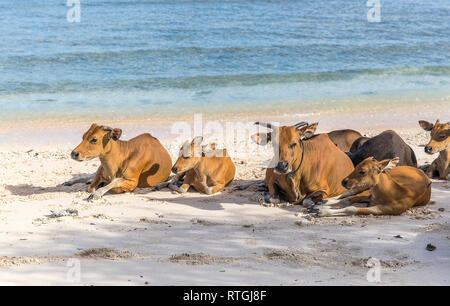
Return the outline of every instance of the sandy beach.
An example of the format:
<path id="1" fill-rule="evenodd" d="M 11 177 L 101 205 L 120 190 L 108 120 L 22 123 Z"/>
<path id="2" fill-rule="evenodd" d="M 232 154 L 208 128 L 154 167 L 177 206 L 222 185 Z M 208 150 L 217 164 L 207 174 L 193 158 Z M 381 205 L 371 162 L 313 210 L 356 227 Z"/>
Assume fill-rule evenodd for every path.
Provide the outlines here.
<path id="1" fill-rule="evenodd" d="M 318 218 L 307 214 L 304 208 L 299 206 L 267 207 L 259 204 L 260 196 L 255 186 L 243 191 L 231 191 L 234 185 L 264 178 L 263 160 L 270 158 L 270 150 L 253 154 L 254 147 L 245 142 L 247 155 L 233 158 L 237 168 L 236 179 L 222 193 L 208 196 L 193 191 L 183 195 L 175 194 L 168 190 L 154 191 L 139 188 L 130 194 L 108 195 L 97 201 L 87 203 L 87 186 L 83 183 L 68 187 L 61 184 L 73 177 L 93 173 L 99 165 L 99 160 L 79 163 L 70 159 L 70 153 L 92 121 L 86 119 L 73 122 L 46 121 L 25 125 L 3 123 L 0 133 L 0 160 L 3 166 L 0 176 L 0 284 L 7 285 L 297 285 L 448 285 L 450 281 L 450 182 L 433 180 L 431 203 L 425 207 L 413 209 L 400 216 L 367 217 L 349 216 Z M 394 108 L 384 110 L 333 114 L 285 115 L 257 115 L 238 114 L 228 119 L 249 122 L 263 119 L 288 124 L 298 121 L 319 122 L 318 133 L 341 128 L 353 128 L 371 137 L 388 128 L 396 130 L 416 153 L 419 165 L 430 163 L 436 156 L 425 155 L 422 148 L 430 136 L 416 124 L 419 119 L 434 120 L 438 118 L 445 120 L 450 117 L 450 108 Z M 161 140 L 175 162 L 181 144 L 171 135 L 168 121 L 152 121 L 114 120 L 110 118 L 95 118 L 95 122 L 123 128 L 123 139 L 128 139 L 142 132 L 150 132 Z M 381 262 L 380 282 L 369 282 L 367 262 L 372 257 Z M 71 208 L 73 215 L 54 217 L 51 212 L 60 212 Z M 79 265 L 79 278 L 70 277 L 74 263 Z M 430 243 L 437 248 L 432 252 L 425 248 Z"/>

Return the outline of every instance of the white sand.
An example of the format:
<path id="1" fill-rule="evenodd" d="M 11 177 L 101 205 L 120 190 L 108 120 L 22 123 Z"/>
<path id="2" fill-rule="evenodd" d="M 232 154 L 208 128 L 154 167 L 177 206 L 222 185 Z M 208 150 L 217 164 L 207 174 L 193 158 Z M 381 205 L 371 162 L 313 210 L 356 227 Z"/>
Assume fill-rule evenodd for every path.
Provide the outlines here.
<path id="1" fill-rule="evenodd" d="M 2 140 L 0 158 L 3 168 L 0 175 L 0 285 L 63 285 L 68 284 L 97 285 L 144 284 L 155 285 L 325 285 L 333 284 L 366 285 L 368 268 L 364 266 L 368 258 L 373 257 L 382 260 L 381 285 L 448 285 L 450 281 L 450 182 L 433 181 L 432 205 L 410 211 L 401 216 L 365 217 L 348 216 L 307 220 L 300 206 L 280 208 L 259 206 L 255 188 L 240 192 L 231 192 L 231 187 L 244 181 L 264 178 L 264 172 L 260 163 L 262 156 L 236 159 L 237 175 L 235 182 L 220 194 L 209 196 L 193 192 L 183 195 L 172 194 L 168 189 L 157 192 L 140 189 L 131 194 L 107 195 L 101 200 L 91 203 L 84 200 L 88 195 L 84 183 L 65 188 L 59 184 L 75 176 L 94 172 L 99 164 L 98 160 L 79 164 L 69 158 L 70 151 L 77 143 L 85 126 L 81 125 L 73 129 L 65 128 L 64 133 L 73 135 L 66 141 L 50 137 L 55 129 L 46 127 L 38 131 L 44 137 L 29 142 L 21 138 L 12 146 L 5 143 L 7 132 L 0 133 Z M 414 124 L 421 114 L 413 114 L 409 128 L 395 129 L 415 150 L 420 164 L 431 161 L 436 156 L 427 156 L 419 145 L 426 143 L 428 135 Z M 360 128 L 363 133 L 376 134 L 391 123 L 382 116 L 374 118 L 369 116 L 351 128 Z M 81 261 L 81 283 L 72 283 L 67 276 L 70 257 Z M 80 216 L 73 217 L 49 218 L 50 210 L 77 209 Z M 110 248 L 109 252 L 83 257 L 78 253 L 95 248 Z M 175 158 L 179 144 L 174 143 L 168 137 L 161 140 Z M 342 127 L 342 122 L 333 124 L 327 121 L 318 132 Z M 138 126 L 124 132 L 126 138 L 133 136 L 133 131 L 145 128 Z M 316 116 L 308 119 L 326 121 L 329 117 Z M 429 252 L 425 248 L 429 242 L 437 249 Z M 370 120 L 375 120 L 377 129 L 369 129 Z M 16 130 L 14 135 L 27 135 L 25 130 Z M 434 120 L 433 116 L 429 114 L 423 119 Z M 434 117 L 443 117 L 442 112 L 437 112 Z"/>

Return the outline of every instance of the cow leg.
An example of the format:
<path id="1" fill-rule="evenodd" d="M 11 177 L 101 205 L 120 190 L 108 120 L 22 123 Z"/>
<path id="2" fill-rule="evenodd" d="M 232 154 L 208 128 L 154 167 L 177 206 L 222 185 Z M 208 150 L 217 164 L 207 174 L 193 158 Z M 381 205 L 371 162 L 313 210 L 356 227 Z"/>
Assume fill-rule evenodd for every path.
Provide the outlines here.
<path id="1" fill-rule="evenodd" d="M 266 202 L 268 202 L 272 204 L 279 204 L 281 203 L 280 196 L 280 189 L 278 185 L 274 183 L 270 184 L 268 184 L 269 194 L 269 198 L 267 199 L 266 197 Z"/>
<path id="2" fill-rule="evenodd" d="M 261 184 L 265 182 L 265 180 L 256 180 L 258 181 L 253 181 L 245 184 L 234 186 L 232 190 L 244 190 L 248 188 L 253 185 L 257 184 Z"/>
<path id="3" fill-rule="evenodd" d="M 81 183 L 87 183 L 93 179 L 96 175 L 96 173 L 92 173 L 94 174 L 84 175 L 80 176 L 72 179 L 63 183 L 62 185 L 65 186 L 73 186 L 74 184 Z"/>
<path id="4" fill-rule="evenodd" d="M 172 190 L 179 193 L 186 193 L 189 189 L 193 182 L 194 178 L 192 173 L 188 173 L 190 174 L 185 175 L 181 175 L 180 179 L 184 176 L 184 180 L 182 185 L 180 186 L 176 185 L 177 181 L 172 182 L 168 187 Z"/>
<path id="5" fill-rule="evenodd" d="M 221 183 L 217 183 L 216 185 L 208 187 L 207 194 L 213 194 L 223 190 L 225 186 L 225 185 Z"/>
<path id="6" fill-rule="evenodd" d="M 105 186 L 98 189 L 92 193 L 91 193 L 87 199 L 87 201 L 100 199 L 105 193 L 112 189 L 116 189 L 116 192 L 119 193 L 119 191 L 124 192 L 130 192 L 134 190 L 137 186 L 138 184 L 138 180 L 134 179 L 116 178 L 109 184 Z"/>
<path id="7" fill-rule="evenodd" d="M 361 215 L 387 215 L 391 214 L 396 215 L 400 212 L 386 205 L 375 205 L 377 206 L 365 207 L 360 207 L 350 206 L 345 208 L 339 209 L 331 209 L 326 207 L 322 207 L 318 209 L 317 215 L 321 217 L 328 216 L 332 216 L 338 214 Z"/>
<path id="8" fill-rule="evenodd" d="M 318 191 L 316 191 L 311 194 L 304 199 L 302 203 L 303 206 L 306 207 L 310 207 L 317 204 L 321 204 L 323 201 L 327 196 L 327 192 L 322 190 Z"/>
<path id="9" fill-rule="evenodd" d="M 182 179 L 184 175 L 184 173 L 180 173 L 182 174 L 177 174 L 173 176 L 173 177 L 162 183 L 156 185 L 152 187 L 152 191 L 153 190 L 157 191 L 167 187 L 171 188 L 170 187 L 169 185 L 174 185 Z"/>
<path id="10" fill-rule="evenodd" d="M 100 166 L 97 171 L 88 188 L 88 192 L 91 193 L 98 189 L 101 184 L 106 182 L 105 181 L 103 175 L 103 168 L 104 167 Z"/>
<path id="11" fill-rule="evenodd" d="M 168 185 L 169 189 L 170 189 L 176 192 L 181 193 L 186 193 L 189 189 L 191 185 L 186 183 L 184 183 L 180 186 L 175 185 L 177 184 L 172 183 Z"/>

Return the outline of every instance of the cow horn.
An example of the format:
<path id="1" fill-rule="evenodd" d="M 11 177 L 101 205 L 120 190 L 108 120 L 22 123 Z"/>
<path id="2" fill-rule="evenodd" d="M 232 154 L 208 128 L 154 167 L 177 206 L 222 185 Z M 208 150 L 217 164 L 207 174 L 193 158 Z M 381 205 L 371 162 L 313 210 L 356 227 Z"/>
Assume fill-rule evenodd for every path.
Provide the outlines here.
<path id="1" fill-rule="evenodd" d="M 260 122 L 256 122 L 253 124 L 262 126 L 268 128 L 269 128 L 274 130 L 278 128 L 278 127 L 273 125 L 269 123 Z"/>
<path id="2" fill-rule="evenodd" d="M 298 129 L 304 126 L 308 126 L 309 124 L 306 122 L 300 122 L 294 125 L 296 128 L 297 129 Z"/>

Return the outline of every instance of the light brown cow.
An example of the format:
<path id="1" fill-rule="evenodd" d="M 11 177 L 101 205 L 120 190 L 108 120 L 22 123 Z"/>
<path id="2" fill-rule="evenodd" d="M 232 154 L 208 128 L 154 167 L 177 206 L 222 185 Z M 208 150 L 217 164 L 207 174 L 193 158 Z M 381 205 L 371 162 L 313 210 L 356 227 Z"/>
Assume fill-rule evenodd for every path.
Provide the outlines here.
<path id="1" fill-rule="evenodd" d="M 277 204 L 283 199 L 296 204 L 302 203 L 305 207 L 316 204 L 326 198 L 342 194 L 346 190 L 341 184 L 342 179 L 353 171 L 353 165 L 349 157 L 332 142 L 327 134 L 323 134 L 312 136 L 318 124 L 309 125 L 302 123 L 292 126 L 286 126 L 276 127 L 269 124 L 260 124 L 272 129 L 271 136 L 275 150 L 278 146 L 278 159 L 271 162 L 272 166 L 266 170 L 266 182 L 270 196 L 266 201 Z"/>
<path id="2" fill-rule="evenodd" d="M 431 192 L 431 181 L 422 170 L 409 166 L 397 166 L 400 160 L 399 158 L 389 159 L 378 162 L 371 156 L 356 166 L 355 170 L 346 178 L 342 181 L 342 185 L 349 189 L 351 194 L 357 194 L 345 201 L 352 203 L 350 204 L 363 203 L 368 203 L 370 207 L 364 207 L 350 206 L 339 209 L 332 209 L 329 207 L 320 207 L 318 210 L 318 216 L 329 216 L 337 214 L 376 215 L 399 215 L 412 207 L 425 205 L 430 202 Z"/>
<path id="3" fill-rule="evenodd" d="M 108 191 L 115 193 L 131 192 L 137 187 L 149 187 L 160 183 L 166 180 L 170 174 L 172 162 L 168 153 L 158 140 L 149 134 L 143 134 L 127 141 L 123 141 L 119 140 L 122 130 L 117 128 L 113 129 L 109 127 L 93 124 L 90 128 L 83 136 L 82 142 L 72 151 L 71 156 L 74 160 L 80 161 L 89 160 L 100 157 L 101 165 L 98 170 L 88 189 L 91 194 L 87 200 L 97 199 L 101 197 Z"/>
<path id="4" fill-rule="evenodd" d="M 426 170 L 427 175 L 430 177 L 437 177 L 444 180 L 450 180 L 450 123 L 440 123 L 438 119 L 435 124 L 430 123 L 422 120 L 418 122 L 422 128 L 427 131 L 431 131 L 431 138 L 429 142 L 425 147 L 425 153 L 430 154 L 439 153 L 439 155 Z"/>
<path id="5" fill-rule="evenodd" d="M 222 190 L 234 179 L 235 173 L 235 166 L 228 154 L 226 149 L 216 150 L 214 144 L 210 150 L 206 150 L 206 146 L 202 146 L 203 137 L 199 136 L 194 138 L 190 144 L 187 140 L 180 150 L 179 157 L 172 169 L 176 175 L 176 179 L 168 187 L 180 193 L 187 192 L 190 187 L 192 187 L 199 192 L 209 194 L 213 194 Z M 182 185 L 178 187 L 175 181 L 180 180 L 184 174 L 184 179 Z"/>

